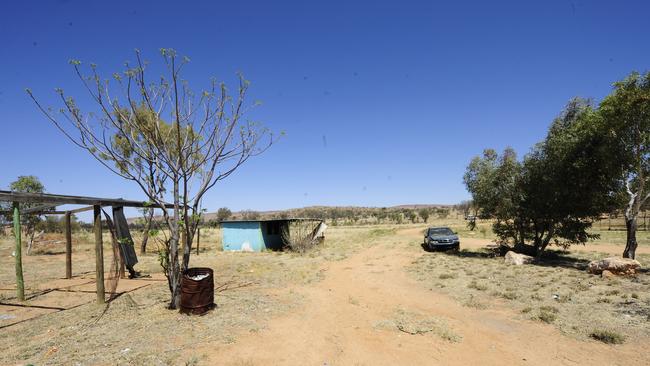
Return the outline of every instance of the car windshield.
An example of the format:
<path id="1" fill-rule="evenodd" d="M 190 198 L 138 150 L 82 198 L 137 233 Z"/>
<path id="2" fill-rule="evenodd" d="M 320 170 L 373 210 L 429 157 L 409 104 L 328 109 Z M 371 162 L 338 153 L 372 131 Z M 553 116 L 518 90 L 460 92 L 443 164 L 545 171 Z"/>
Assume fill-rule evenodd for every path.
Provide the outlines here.
<path id="1" fill-rule="evenodd" d="M 448 235 L 452 235 L 454 234 L 453 231 L 448 228 L 432 228 L 430 229 L 429 230 L 429 236 L 435 236 Z"/>

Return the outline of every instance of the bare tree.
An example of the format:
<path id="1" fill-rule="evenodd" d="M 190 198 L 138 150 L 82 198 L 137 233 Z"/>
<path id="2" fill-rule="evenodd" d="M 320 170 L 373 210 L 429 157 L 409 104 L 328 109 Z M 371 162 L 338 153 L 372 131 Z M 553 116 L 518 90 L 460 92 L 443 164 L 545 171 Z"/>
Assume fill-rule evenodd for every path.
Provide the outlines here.
<path id="1" fill-rule="evenodd" d="M 43 106 L 28 88 L 27 92 L 37 106 L 58 129 L 75 144 L 88 152 L 112 172 L 139 185 L 150 201 L 151 206 L 162 210 L 164 224 L 169 233 L 162 246 L 161 262 L 167 277 L 171 294 L 170 309 L 178 308 L 180 301 L 180 279 L 182 271 L 188 268 L 192 243 L 200 220 L 202 197 L 219 181 L 225 179 L 250 158 L 264 152 L 275 140 L 267 128 L 243 118 L 253 105 L 244 102 L 250 84 L 240 75 L 237 93 L 234 97 L 230 95 L 225 85 L 212 78 L 207 89 L 196 94 L 181 76 L 181 72 L 190 60 L 186 57 L 179 57 L 174 49 L 160 49 L 165 68 L 163 76 L 149 79 L 148 62 L 143 60 L 139 51 L 135 50 L 136 64 L 126 63 L 124 72 L 112 74 L 112 79 L 102 79 L 95 64 L 90 64 L 88 75 L 83 72 L 80 60 L 71 60 L 70 64 L 94 103 L 96 111 L 86 113 L 61 89 L 56 90 L 63 106 L 58 112 Z M 164 206 L 171 200 L 174 208 L 169 211 Z M 181 235 L 185 238 L 181 254 L 179 247 Z M 143 110 L 151 115 L 147 118 L 139 118 Z"/>

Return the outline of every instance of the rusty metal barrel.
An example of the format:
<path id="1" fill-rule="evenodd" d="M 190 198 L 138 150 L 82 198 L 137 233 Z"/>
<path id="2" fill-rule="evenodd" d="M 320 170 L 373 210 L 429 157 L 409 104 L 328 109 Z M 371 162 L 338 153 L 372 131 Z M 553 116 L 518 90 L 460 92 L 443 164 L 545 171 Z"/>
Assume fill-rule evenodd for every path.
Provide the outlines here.
<path id="1" fill-rule="evenodd" d="M 180 313 L 199 315 L 203 314 L 215 307 L 214 300 L 214 282 L 213 271 L 211 268 L 199 267 L 194 268 L 190 268 L 183 272 L 181 279 L 181 292 Z"/>

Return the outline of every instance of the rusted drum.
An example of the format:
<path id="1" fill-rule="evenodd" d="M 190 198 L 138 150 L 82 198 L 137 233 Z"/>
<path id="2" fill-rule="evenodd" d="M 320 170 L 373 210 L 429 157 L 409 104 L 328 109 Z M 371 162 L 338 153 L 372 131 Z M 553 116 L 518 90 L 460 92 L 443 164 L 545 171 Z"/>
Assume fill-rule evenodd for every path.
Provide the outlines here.
<path id="1" fill-rule="evenodd" d="M 183 272 L 181 280 L 181 290 L 180 313 L 200 315 L 205 313 L 215 307 L 214 300 L 214 287 L 213 270 L 209 268 L 195 267 L 197 268 L 190 268 Z"/>

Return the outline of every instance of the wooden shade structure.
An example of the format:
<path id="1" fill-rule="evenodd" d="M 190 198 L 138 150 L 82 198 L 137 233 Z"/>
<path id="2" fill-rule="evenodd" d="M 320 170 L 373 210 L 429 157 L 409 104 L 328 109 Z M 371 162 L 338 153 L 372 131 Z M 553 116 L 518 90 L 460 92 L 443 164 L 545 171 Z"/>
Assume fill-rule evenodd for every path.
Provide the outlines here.
<path id="1" fill-rule="evenodd" d="M 72 278 L 72 254 L 71 215 L 76 213 L 93 210 L 93 214 L 95 245 L 97 303 L 105 303 L 103 252 L 101 212 L 101 206 L 130 207 L 139 208 L 148 207 L 161 208 L 142 201 L 92 197 L 76 196 L 40 193 L 30 193 L 6 191 L 0 190 L 0 202 L 12 202 L 13 222 L 16 241 L 16 268 L 17 296 L 20 301 L 24 300 L 24 286 L 22 266 L 20 214 L 65 214 L 66 260 L 66 279 Z M 71 210 L 57 210 L 56 208 L 62 205 L 83 205 L 83 207 Z M 25 203 L 40 204 L 21 211 L 20 206 Z M 164 208 L 174 208 L 173 204 L 166 204 Z"/>

